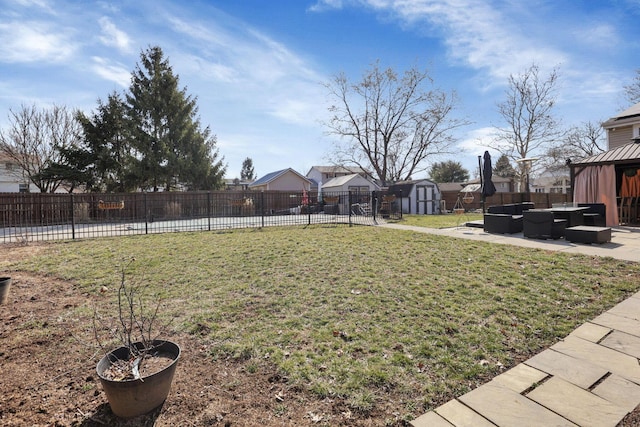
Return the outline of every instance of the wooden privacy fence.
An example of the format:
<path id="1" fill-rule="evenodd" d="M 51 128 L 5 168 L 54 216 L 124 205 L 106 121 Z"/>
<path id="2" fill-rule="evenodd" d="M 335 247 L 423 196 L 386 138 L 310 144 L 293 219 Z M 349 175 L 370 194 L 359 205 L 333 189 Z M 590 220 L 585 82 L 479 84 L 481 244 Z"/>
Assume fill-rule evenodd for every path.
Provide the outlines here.
<path id="1" fill-rule="evenodd" d="M 498 192 L 491 196 L 486 198 L 485 205 L 487 207 L 497 205 L 516 203 L 527 201 L 533 202 L 536 208 L 549 208 L 555 203 L 570 203 L 572 199 L 570 194 L 556 193 L 525 193 L 503 192 Z M 457 191 L 442 191 L 440 200 L 444 200 L 444 204 L 447 211 L 451 211 L 455 205 L 459 196 L 461 199 L 465 210 L 482 210 L 482 195 L 478 192 L 468 193 L 464 193 Z M 466 201 L 462 200 L 465 196 L 470 194 L 474 197 L 472 201 Z"/>

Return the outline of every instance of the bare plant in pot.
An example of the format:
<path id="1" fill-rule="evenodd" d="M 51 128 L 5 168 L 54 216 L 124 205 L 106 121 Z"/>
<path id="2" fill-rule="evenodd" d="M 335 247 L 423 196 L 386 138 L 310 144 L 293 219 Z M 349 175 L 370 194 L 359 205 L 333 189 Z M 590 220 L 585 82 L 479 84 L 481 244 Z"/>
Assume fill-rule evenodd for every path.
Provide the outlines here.
<path id="1" fill-rule="evenodd" d="M 104 342 L 118 342 L 120 346 L 106 353 L 98 363 L 96 370 L 112 411 L 117 417 L 130 418 L 149 413 L 163 404 L 169 393 L 180 354 L 180 348 L 176 343 L 161 339 L 154 332 L 158 323 L 159 301 L 152 307 L 147 307 L 149 296 L 144 292 L 149 288 L 139 283 L 129 282 L 126 277 L 127 269 L 135 259 L 124 262 L 120 269 L 120 282 L 117 292 L 117 307 L 115 315 L 107 316 L 98 312 L 98 307 L 94 311 L 94 332 L 97 343 L 103 350 L 107 348 Z M 106 293 L 108 289 L 104 287 L 100 290 Z"/>

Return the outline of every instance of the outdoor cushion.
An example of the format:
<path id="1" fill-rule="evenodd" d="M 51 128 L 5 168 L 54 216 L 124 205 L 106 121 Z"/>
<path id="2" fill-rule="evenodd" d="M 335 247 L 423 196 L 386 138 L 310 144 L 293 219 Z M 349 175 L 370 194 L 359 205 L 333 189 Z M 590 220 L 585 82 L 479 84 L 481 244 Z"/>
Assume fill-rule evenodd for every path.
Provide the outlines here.
<path id="1" fill-rule="evenodd" d="M 497 214 L 488 213 L 484 215 L 484 231 L 489 233 L 508 234 L 518 233 L 522 231 L 522 215 Z"/>
<path id="2" fill-rule="evenodd" d="M 535 208 L 533 202 L 523 202 L 521 203 L 511 204 L 495 205 L 488 207 L 487 210 L 488 213 L 502 214 L 521 215 L 524 211 Z"/>
<path id="3" fill-rule="evenodd" d="M 496 214 L 504 214 L 506 213 L 503 205 L 492 205 L 494 206 L 489 206 L 487 209 L 487 213 Z"/>

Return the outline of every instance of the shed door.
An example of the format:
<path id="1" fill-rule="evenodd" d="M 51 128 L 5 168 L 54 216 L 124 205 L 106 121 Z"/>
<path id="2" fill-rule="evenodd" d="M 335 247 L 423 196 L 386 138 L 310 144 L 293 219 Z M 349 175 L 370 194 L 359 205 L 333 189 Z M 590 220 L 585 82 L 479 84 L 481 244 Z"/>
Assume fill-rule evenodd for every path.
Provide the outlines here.
<path id="1" fill-rule="evenodd" d="M 416 186 L 416 214 L 434 214 L 434 195 L 435 185 L 424 185 L 422 186 Z"/>

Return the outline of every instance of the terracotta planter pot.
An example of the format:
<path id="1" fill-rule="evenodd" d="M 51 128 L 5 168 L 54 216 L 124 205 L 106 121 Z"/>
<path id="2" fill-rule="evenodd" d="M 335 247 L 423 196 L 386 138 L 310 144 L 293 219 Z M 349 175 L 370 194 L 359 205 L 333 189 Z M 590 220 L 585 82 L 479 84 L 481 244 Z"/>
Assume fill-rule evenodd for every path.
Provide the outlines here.
<path id="1" fill-rule="evenodd" d="M 153 374 L 138 379 L 119 381 L 112 380 L 105 378 L 104 374 L 114 360 L 127 360 L 131 354 L 127 347 L 121 347 L 104 356 L 97 365 L 97 373 L 113 413 L 117 416 L 123 418 L 130 418 L 145 414 L 160 406 L 168 396 L 180 353 L 180 347 L 171 341 L 154 340 L 153 345 L 158 354 L 169 358 L 173 360 L 168 366 Z M 138 348 L 142 348 L 142 343 L 134 343 Z"/>
<path id="2" fill-rule="evenodd" d="M 0 304 L 6 304 L 8 300 L 8 298 L 11 282 L 11 278 L 9 277 L 0 277 Z"/>

